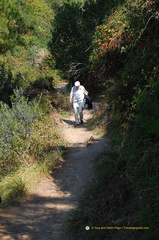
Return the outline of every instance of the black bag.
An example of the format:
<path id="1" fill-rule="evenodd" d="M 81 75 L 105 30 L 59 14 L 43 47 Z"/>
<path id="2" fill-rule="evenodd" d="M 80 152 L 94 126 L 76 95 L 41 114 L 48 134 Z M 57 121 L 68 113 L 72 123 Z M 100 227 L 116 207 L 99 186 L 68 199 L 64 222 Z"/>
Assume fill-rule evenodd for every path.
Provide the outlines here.
<path id="1" fill-rule="evenodd" d="M 87 107 L 89 110 L 93 108 L 93 106 L 91 98 L 87 95 L 85 95 L 85 96 Z"/>

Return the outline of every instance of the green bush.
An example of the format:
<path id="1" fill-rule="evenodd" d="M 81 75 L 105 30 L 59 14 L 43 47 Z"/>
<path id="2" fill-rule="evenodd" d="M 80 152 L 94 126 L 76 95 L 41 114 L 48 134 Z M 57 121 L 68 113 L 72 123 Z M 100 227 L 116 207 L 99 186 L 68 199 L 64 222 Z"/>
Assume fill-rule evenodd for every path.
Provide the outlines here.
<path id="1" fill-rule="evenodd" d="M 3 103 L 1 103 L 0 114 L 0 135 L 1 143 L 0 147 L 1 165 L 2 166 L 0 175 L 3 175 L 3 173 L 15 171 L 14 170 L 18 167 L 19 163 L 17 160 L 17 155 L 19 155 L 27 149 L 28 140 L 29 140 L 32 129 L 31 125 L 35 118 L 37 118 L 40 114 L 40 112 L 38 108 L 39 103 L 34 103 L 27 102 L 27 100 L 23 95 L 23 90 L 21 89 L 19 89 L 14 90 L 14 97 L 12 100 L 12 108 L 11 108 L 7 105 Z M 23 161 L 27 164 L 25 160 Z"/>

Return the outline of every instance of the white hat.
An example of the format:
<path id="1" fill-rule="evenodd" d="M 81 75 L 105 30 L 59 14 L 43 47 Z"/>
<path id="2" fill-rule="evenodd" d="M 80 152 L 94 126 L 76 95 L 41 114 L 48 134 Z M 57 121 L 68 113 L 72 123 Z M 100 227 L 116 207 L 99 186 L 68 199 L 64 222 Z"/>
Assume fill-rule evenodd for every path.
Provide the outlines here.
<path id="1" fill-rule="evenodd" d="M 75 86 L 80 86 L 80 82 L 78 81 L 76 81 L 75 84 Z"/>

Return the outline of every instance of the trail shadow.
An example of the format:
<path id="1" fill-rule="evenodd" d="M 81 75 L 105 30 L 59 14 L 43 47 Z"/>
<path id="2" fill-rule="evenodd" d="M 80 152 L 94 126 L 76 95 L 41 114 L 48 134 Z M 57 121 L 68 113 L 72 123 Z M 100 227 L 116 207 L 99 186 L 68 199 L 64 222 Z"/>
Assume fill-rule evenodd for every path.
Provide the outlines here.
<path id="1" fill-rule="evenodd" d="M 54 178 L 54 180 L 57 186 L 63 191 L 68 191 L 70 194 L 78 199 L 80 195 L 82 195 L 84 188 L 91 179 L 92 176 L 96 167 L 101 160 L 100 155 L 107 150 L 108 153 L 111 152 L 109 145 L 110 145 L 110 140 L 106 139 L 95 139 L 95 141 L 88 143 L 76 142 L 72 144 L 68 147 L 68 151 L 69 152 L 64 155 L 65 160 L 61 167 L 54 169 L 52 174 Z"/>
<path id="2" fill-rule="evenodd" d="M 75 123 L 74 121 L 66 119 L 62 119 L 62 121 L 69 125 L 73 126 Z"/>
<path id="3" fill-rule="evenodd" d="M 19 202 L 18 206 L 10 207 L 6 209 L 0 211 L 0 239 L 19 240 L 24 240 L 22 239 L 31 240 L 62 240 L 66 238 L 60 237 L 59 236 L 64 233 L 61 227 L 62 223 L 65 219 L 69 211 L 77 207 L 79 198 L 82 194 L 87 184 L 91 180 L 95 164 L 97 160 L 97 156 L 107 147 L 108 141 L 103 139 L 97 139 L 92 145 L 88 146 L 82 146 L 82 143 L 76 143 L 68 148 L 68 153 L 65 153 L 64 159 L 65 159 L 62 165 L 58 165 L 51 173 L 52 177 L 52 181 L 56 186 L 61 195 L 58 198 L 55 191 L 55 196 L 45 197 L 33 194 L 25 201 Z M 54 191 L 51 187 L 50 191 Z M 47 186 L 48 188 L 51 186 Z"/>
<path id="4" fill-rule="evenodd" d="M 4 210 L 0 214 L 1 218 L 0 219 L 0 239 L 19 240 L 25 239 L 28 240 L 49 240 L 58 239 L 56 236 L 60 230 L 62 220 L 60 216 L 63 216 L 64 212 L 66 213 L 74 207 L 72 201 L 70 202 L 69 195 L 67 198 L 67 202 L 65 199 L 65 204 L 66 206 L 64 210 L 63 206 L 63 202 L 66 197 L 56 198 L 41 197 L 37 195 L 32 195 L 31 199 L 27 201 L 24 205 L 19 205 L 19 207 L 14 207 Z M 57 213 L 59 216 L 59 221 L 57 221 L 56 217 Z M 57 212 L 56 203 L 59 207 Z"/>
<path id="5" fill-rule="evenodd" d="M 63 124 L 67 124 L 69 126 L 74 126 L 75 125 L 75 121 L 66 119 L 63 119 L 61 120 L 65 123 Z M 85 128 L 88 127 L 88 122 L 87 124 L 88 119 L 86 120 L 81 124 L 81 122 L 77 128 L 81 128 L 81 127 Z M 88 129 L 87 129 L 88 131 L 90 130 Z"/>

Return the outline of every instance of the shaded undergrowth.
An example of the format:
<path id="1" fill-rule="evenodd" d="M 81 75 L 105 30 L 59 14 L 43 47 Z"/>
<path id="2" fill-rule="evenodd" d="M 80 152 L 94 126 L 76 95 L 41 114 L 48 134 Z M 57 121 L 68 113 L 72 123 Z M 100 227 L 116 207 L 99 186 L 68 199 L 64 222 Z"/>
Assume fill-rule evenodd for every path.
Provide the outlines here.
<path id="1" fill-rule="evenodd" d="M 124 134 L 122 130 L 120 133 L 118 126 L 114 124 L 112 112 L 106 111 L 103 106 L 107 103 L 103 103 L 97 113 L 90 122 L 91 128 L 97 130 L 98 127 L 101 132 L 101 123 L 104 117 L 108 116 L 107 121 L 102 127 L 102 131 L 105 132 L 105 137 L 108 137 L 112 139 L 112 152 L 108 154 L 107 152 L 101 156 L 96 160 L 99 164 L 91 181 L 79 203 L 77 210 L 73 211 L 67 220 L 67 233 L 71 239 L 105 239 L 127 239 L 131 240 L 140 239 L 142 240 L 157 239 L 159 230 L 158 225 L 158 180 L 159 180 L 157 159 L 159 155 L 158 144 L 150 139 L 143 138 L 143 135 L 135 129 L 128 134 Z"/>
<path id="2" fill-rule="evenodd" d="M 150 199 L 155 197 L 152 190 L 149 185 L 154 183 L 152 178 L 150 184 L 145 185 L 144 179 L 142 182 L 138 177 L 133 179 L 127 175 L 124 169 L 125 162 L 120 159 L 119 154 L 114 153 L 102 155 L 102 161 L 97 168 L 97 170 L 85 192 L 82 198 L 79 202 L 78 209 L 71 213 L 67 221 L 67 229 L 70 239 L 104 239 L 129 239 L 133 240 L 138 239 L 158 239 L 157 205 L 154 207 L 154 199 Z M 89 231 L 85 228 L 89 226 Z"/>

